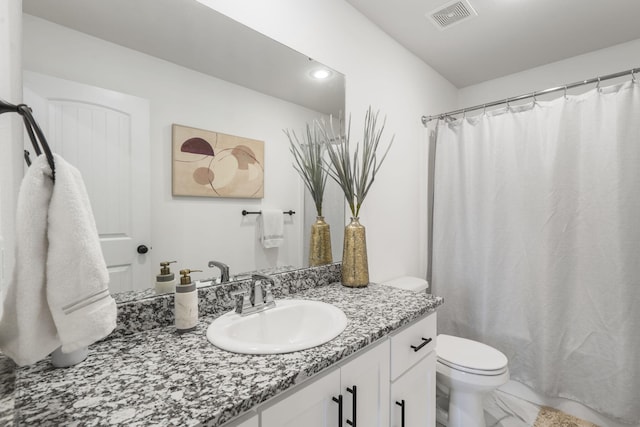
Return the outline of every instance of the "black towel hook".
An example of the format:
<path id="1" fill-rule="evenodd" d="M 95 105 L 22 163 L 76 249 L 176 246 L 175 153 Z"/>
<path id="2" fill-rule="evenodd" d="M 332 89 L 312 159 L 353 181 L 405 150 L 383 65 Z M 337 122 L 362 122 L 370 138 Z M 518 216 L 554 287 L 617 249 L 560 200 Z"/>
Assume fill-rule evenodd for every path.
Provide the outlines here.
<path id="1" fill-rule="evenodd" d="M 37 156 L 41 155 L 43 150 L 51 169 L 52 173 L 52 180 L 55 181 L 55 165 L 53 156 L 45 136 L 32 115 L 30 107 L 25 104 L 12 105 L 12 104 L 0 100 L 0 114 L 11 112 L 19 113 L 22 116 L 25 128 L 30 139 Z M 30 159 L 27 151 L 25 149 L 24 159 L 28 166 L 30 166 Z"/>

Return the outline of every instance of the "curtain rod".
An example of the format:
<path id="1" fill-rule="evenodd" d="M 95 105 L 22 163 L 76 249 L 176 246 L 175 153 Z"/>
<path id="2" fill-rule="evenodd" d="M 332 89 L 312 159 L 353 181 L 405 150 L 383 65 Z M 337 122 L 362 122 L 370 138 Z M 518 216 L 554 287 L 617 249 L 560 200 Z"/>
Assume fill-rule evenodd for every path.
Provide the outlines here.
<path id="1" fill-rule="evenodd" d="M 635 82 L 635 73 L 640 72 L 640 68 L 634 68 L 629 70 L 589 79 L 565 85 L 534 92 L 513 97 L 509 97 L 504 99 L 471 107 L 456 110 L 436 115 L 426 116 L 422 116 L 421 121 L 425 127 L 429 121 L 436 119 L 441 119 L 446 117 L 477 110 L 509 103 L 513 101 L 517 101 L 529 98 L 534 98 L 537 96 L 559 91 L 566 91 L 569 89 L 589 84 L 596 83 L 599 85 L 601 81 L 621 77 L 630 74 Z"/>

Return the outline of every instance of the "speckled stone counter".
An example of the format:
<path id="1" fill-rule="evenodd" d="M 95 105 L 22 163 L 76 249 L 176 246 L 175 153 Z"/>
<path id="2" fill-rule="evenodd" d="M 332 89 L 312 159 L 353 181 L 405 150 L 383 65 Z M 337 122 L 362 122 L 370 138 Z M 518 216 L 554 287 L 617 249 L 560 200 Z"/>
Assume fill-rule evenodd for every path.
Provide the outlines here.
<path id="1" fill-rule="evenodd" d="M 202 425 L 218 426 L 299 383 L 406 324 L 437 308 L 444 301 L 440 298 L 373 284 L 364 289 L 350 289 L 336 283 L 312 288 L 301 287 L 296 293 L 284 292 L 281 297 L 319 300 L 333 304 L 344 311 L 349 320 L 345 331 L 332 341 L 312 349 L 281 355 L 241 355 L 220 350 L 208 342 L 205 335 L 207 326 L 216 315 L 208 314 L 202 317 L 196 331 L 182 335 L 177 335 L 173 326 L 161 326 L 123 335 L 92 345 L 88 359 L 72 368 L 54 369 L 48 360 L 15 371 L 15 424 L 22 425 Z"/>
<path id="2" fill-rule="evenodd" d="M 0 354 L 0 426 L 12 425 L 14 418 L 15 383 L 15 364 L 8 358 Z"/>

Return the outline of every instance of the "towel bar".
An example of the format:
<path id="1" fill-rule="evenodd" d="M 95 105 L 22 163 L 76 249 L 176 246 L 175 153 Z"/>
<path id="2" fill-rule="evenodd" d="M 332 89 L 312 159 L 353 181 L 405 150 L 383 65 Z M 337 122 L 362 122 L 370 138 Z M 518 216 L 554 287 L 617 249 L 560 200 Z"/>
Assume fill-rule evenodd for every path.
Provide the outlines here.
<path id="1" fill-rule="evenodd" d="M 242 215 L 244 216 L 254 214 L 258 215 L 261 214 L 261 211 L 252 211 L 242 210 Z M 295 211 L 291 210 L 287 211 L 284 211 L 283 214 L 287 215 L 291 215 L 295 214 Z"/>

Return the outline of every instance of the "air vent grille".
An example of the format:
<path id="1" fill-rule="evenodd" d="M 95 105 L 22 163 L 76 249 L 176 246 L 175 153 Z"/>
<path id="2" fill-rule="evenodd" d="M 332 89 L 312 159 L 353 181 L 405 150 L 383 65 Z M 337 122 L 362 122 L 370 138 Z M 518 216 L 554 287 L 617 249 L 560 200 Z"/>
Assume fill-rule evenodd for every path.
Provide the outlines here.
<path id="1" fill-rule="evenodd" d="M 427 15 L 434 23 L 438 28 L 442 30 L 462 21 L 477 15 L 475 11 L 467 1 L 461 0 L 456 0 L 446 4 L 431 12 Z"/>

